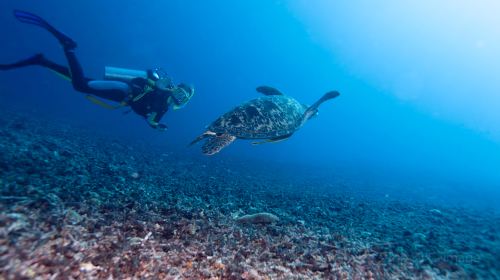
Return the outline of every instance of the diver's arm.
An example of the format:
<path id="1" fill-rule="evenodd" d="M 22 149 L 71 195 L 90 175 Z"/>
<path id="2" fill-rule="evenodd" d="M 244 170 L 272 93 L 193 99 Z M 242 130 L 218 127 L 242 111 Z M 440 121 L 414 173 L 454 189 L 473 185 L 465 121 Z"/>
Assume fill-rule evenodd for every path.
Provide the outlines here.
<path id="1" fill-rule="evenodd" d="M 170 94 L 163 92 L 164 94 L 155 95 L 157 96 L 157 98 L 152 106 L 154 108 L 147 115 L 147 120 L 149 125 L 154 128 L 164 131 L 168 128 L 165 124 L 160 123 L 160 121 L 166 113 L 168 111 L 169 105 L 173 102 Z"/>

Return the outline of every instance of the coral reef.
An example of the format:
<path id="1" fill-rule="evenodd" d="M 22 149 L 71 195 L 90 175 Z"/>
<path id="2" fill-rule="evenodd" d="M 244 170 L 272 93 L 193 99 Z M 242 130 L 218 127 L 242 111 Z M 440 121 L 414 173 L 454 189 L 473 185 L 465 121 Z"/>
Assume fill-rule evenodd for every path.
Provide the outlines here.
<path id="1" fill-rule="evenodd" d="M 140 143 L 126 143 L 96 136 L 91 131 L 4 113 L 0 120 L 0 273 L 6 279 L 131 279 L 413 279 L 500 279 L 500 219 L 497 214 L 416 202 L 410 203 L 393 200 L 373 200 L 342 190 L 342 184 L 322 181 L 297 172 L 281 174 L 268 165 L 265 170 L 260 170 L 250 162 L 205 158 L 165 152 L 157 147 L 145 147 Z M 243 213 L 274 213 L 280 222 L 255 226 L 236 222 L 235 217 L 241 217 Z"/>

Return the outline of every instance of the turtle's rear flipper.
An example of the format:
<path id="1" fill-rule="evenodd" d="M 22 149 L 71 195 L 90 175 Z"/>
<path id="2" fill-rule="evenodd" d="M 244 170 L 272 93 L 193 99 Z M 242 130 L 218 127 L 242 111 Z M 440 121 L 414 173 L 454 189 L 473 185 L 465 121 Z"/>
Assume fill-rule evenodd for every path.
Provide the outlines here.
<path id="1" fill-rule="evenodd" d="M 288 139 L 289 138 L 293 135 L 293 133 L 282 136 L 268 139 L 267 139 L 263 141 L 257 142 L 252 142 L 252 145 L 257 145 L 269 143 L 274 143 L 283 141 Z"/>
<path id="2" fill-rule="evenodd" d="M 308 119 L 316 114 L 319 106 L 324 102 L 334 98 L 340 95 L 341 94 L 337 91 L 330 91 L 325 94 L 317 101 L 305 111 L 304 115 L 305 119 Z"/>
<path id="3" fill-rule="evenodd" d="M 223 134 L 219 136 L 213 135 L 208 135 L 205 137 L 209 137 L 206 141 L 202 147 L 202 152 L 206 155 L 212 155 L 217 153 L 221 150 L 226 146 L 232 143 L 236 138 L 236 137 L 227 134 Z"/>
<path id="4" fill-rule="evenodd" d="M 272 87 L 266 86 L 260 86 L 256 88 L 257 92 L 259 92 L 263 94 L 268 96 L 277 95 L 283 95 L 280 91 Z"/>

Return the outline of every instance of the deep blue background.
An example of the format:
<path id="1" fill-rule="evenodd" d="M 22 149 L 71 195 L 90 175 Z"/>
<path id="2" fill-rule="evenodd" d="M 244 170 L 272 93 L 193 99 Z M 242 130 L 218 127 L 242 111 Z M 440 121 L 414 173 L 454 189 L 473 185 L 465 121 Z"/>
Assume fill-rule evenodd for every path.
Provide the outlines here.
<path id="1" fill-rule="evenodd" d="M 138 69 L 145 69 L 161 66 L 178 82 L 183 81 L 195 85 L 196 93 L 191 103 L 182 110 L 169 112 L 163 120 L 170 126 L 168 132 L 160 133 L 149 128 L 143 119 L 133 114 L 124 115 L 119 111 L 109 111 L 88 102 L 66 82 L 49 71 L 38 68 L 26 68 L 0 74 L 0 100 L 5 108 L 14 109 L 41 117 L 69 122 L 90 127 L 100 134 L 163 145 L 165 149 L 189 153 L 199 152 L 199 148 L 186 149 L 186 145 L 218 116 L 239 103 L 259 96 L 254 89 L 259 85 L 273 86 L 305 103 L 311 104 L 327 91 L 335 89 L 341 92 L 341 97 L 322 105 L 319 117 L 311 121 L 288 141 L 255 147 L 241 140 L 213 158 L 236 157 L 256 159 L 264 169 L 271 160 L 280 163 L 285 171 L 288 163 L 318 167 L 349 178 L 364 179 L 383 190 L 384 185 L 396 185 L 402 190 L 418 187 L 430 196 L 455 197 L 462 201 L 472 200 L 483 205 L 493 205 L 500 196 L 500 145 L 498 141 L 461 123 L 436 117 L 410 101 L 402 100 L 351 71 L 335 51 L 320 43 L 307 23 L 289 2 L 264 0 L 248 1 L 45 1 L 1 1 L 0 16 L 2 47 L 0 61 L 13 61 L 40 51 L 60 63 L 65 63 L 62 51 L 56 40 L 41 29 L 17 22 L 11 14 L 14 7 L 39 14 L 78 42 L 77 53 L 88 77 L 101 77 L 105 65 Z M 352 38 L 367 37 L 350 26 L 338 25 L 338 33 Z M 364 45 L 351 46 L 362 54 Z M 335 12 L 348 17 L 348 10 Z M 369 66 L 378 61 L 363 61 Z"/>

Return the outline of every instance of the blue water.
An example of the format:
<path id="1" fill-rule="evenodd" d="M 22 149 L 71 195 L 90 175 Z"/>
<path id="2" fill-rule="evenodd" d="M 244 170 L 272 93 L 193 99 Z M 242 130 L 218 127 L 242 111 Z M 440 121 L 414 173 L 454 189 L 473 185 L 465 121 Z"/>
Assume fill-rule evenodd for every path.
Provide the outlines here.
<path id="1" fill-rule="evenodd" d="M 161 66 L 177 81 L 195 85 L 196 95 L 184 109 L 168 112 L 163 121 L 170 127 L 164 134 L 150 129 L 143 119 L 133 114 L 124 115 L 119 111 L 109 111 L 88 102 L 65 81 L 45 70 L 35 67 L 0 73 L 0 101 L 5 107 L 36 116 L 83 125 L 103 134 L 165 146 L 188 155 L 199 152 L 199 147 L 189 149 L 185 146 L 213 120 L 237 104 L 259 96 L 254 87 L 261 85 L 273 86 L 305 103 L 313 103 L 325 92 L 335 89 L 341 93 L 340 97 L 323 105 L 318 118 L 312 120 L 289 140 L 277 144 L 253 146 L 244 141 L 238 141 L 218 154 L 217 158 L 257 159 L 263 163 L 276 162 L 286 169 L 287 164 L 297 164 L 332 170 L 347 177 L 367 179 L 384 194 L 384 185 L 398 186 L 402 193 L 418 187 L 424 197 L 439 196 L 470 205 L 494 207 L 500 196 L 500 114 L 498 110 L 500 86 L 498 81 L 500 45 L 497 16 L 500 6 L 496 1 L 444 2 L 422 1 L 403 4 L 397 1 L 342 3 L 326 1 L 152 1 L 93 1 L 71 2 L 31 0 L 22 2 L 4 1 L 0 3 L 0 19 L 2 34 L 1 61 L 13 61 L 40 51 L 62 64 L 66 61 L 56 40 L 43 30 L 17 22 L 10 12 L 15 8 L 27 10 L 41 15 L 78 42 L 77 53 L 88 77 L 101 77 L 105 65 L 142 69 Z"/>
<path id="2" fill-rule="evenodd" d="M 189 104 L 181 110 L 170 110 L 161 121 L 169 126 L 165 133 L 150 128 L 143 118 L 124 109 L 107 110 L 87 101 L 70 83 L 44 68 L 34 67 L 0 72 L 0 143 L 0 240 L 0 272 L 12 277 L 47 275 L 83 277 L 141 277 L 152 271 L 159 276 L 249 278 L 253 272 L 289 280 L 291 274 L 300 277 L 338 277 L 346 272 L 352 277 L 417 277 L 441 278 L 466 277 L 473 279 L 498 277 L 500 219 L 500 78 L 500 4 L 496 1 L 329 1 L 325 0 L 173 1 L 82 1 L 0 1 L 1 48 L 0 64 L 15 61 L 39 52 L 64 65 L 66 60 L 59 44 L 47 31 L 14 20 L 13 8 L 37 13 L 78 42 L 77 55 L 88 77 L 102 78 L 105 66 L 144 69 L 161 67 L 177 82 L 192 84 L 197 92 Z M 263 85 L 272 86 L 306 104 L 312 104 L 328 91 L 337 90 L 341 96 L 321 105 L 319 115 L 284 142 L 254 146 L 241 139 L 210 158 L 201 154 L 200 145 L 187 147 L 212 121 L 235 106 L 261 96 L 254 88 Z M 277 216 L 281 222 L 263 227 L 236 224 L 234 217 L 265 211 Z"/>

